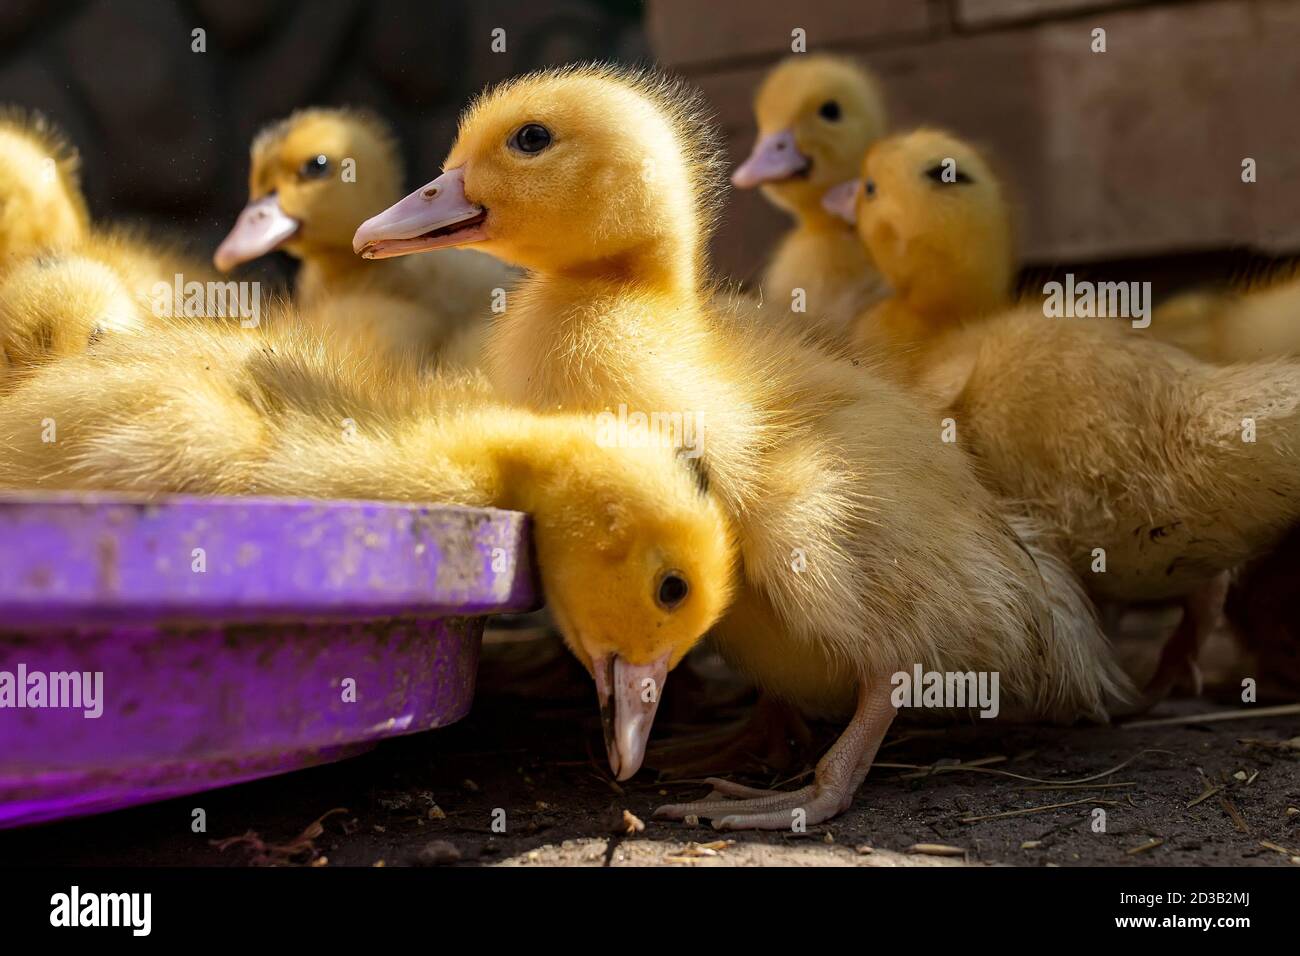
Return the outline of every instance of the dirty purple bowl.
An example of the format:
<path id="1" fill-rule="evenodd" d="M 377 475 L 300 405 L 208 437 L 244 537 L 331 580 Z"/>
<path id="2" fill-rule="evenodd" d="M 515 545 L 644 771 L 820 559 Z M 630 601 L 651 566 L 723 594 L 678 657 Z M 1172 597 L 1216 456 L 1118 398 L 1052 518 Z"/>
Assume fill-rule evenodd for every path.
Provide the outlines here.
<path id="1" fill-rule="evenodd" d="M 472 698 L 484 615 L 532 609 L 537 603 L 525 515 L 510 512 L 371 502 L 173 497 L 159 500 L 95 494 L 0 496 L 0 827 L 115 809 L 296 769 L 349 756 L 385 737 L 444 726 L 464 716 Z M 45 674 L 45 706 L 15 706 L 18 698 L 33 704 Z"/>

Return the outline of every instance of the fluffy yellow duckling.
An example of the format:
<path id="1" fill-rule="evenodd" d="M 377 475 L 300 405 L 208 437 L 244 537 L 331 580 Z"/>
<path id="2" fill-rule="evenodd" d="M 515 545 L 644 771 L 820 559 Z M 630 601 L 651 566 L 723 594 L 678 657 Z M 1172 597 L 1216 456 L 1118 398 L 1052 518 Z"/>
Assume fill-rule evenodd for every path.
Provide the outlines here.
<path id="1" fill-rule="evenodd" d="M 1207 362 L 1230 363 L 1283 357 L 1300 358 L 1300 270 L 1293 268 L 1237 285 L 1228 291 L 1197 291 L 1178 296 L 1154 311 L 1150 332 L 1159 339 L 1175 345 Z"/>
<path id="2" fill-rule="evenodd" d="M 0 109 L 0 270 L 4 270 L 17 258 L 41 251 L 65 248 L 81 240 L 89 232 L 89 216 L 79 182 L 77 154 L 58 130 L 39 114 L 27 114 L 14 108 Z"/>
<path id="3" fill-rule="evenodd" d="M 700 638 L 724 609 L 733 590 L 734 542 L 722 509 L 686 461 L 666 447 L 605 447 L 589 416 L 540 416 L 496 403 L 482 378 L 429 378 L 394 363 L 368 362 L 291 327 L 271 336 L 205 325 L 161 329 L 147 341 L 119 339 L 100 353 L 64 358 L 38 371 L 0 403 L 0 486 L 23 489 L 86 489 L 384 499 L 517 509 L 531 513 L 542 585 L 552 614 L 569 645 L 595 677 L 604 712 L 615 707 L 623 718 L 617 732 L 608 723 L 609 750 L 634 770 L 643 757 L 639 723 L 653 719 L 663 672 Z M 52 418 L 58 441 L 45 442 L 41 433 Z"/>
<path id="4" fill-rule="evenodd" d="M 594 65 L 528 75 L 485 94 L 466 112 L 441 176 L 360 228 L 354 242 L 362 254 L 382 258 L 467 242 L 529 270 L 513 305 L 494 328 L 490 371 L 498 393 L 538 412 L 565 409 L 661 423 L 660 437 L 702 451 L 701 470 L 737 528 L 744 574 L 737 602 L 714 631 L 721 650 L 764 688 L 812 713 L 852 715 L 848 728 L 818 765 L 813 784 L 791 792 L 761 793 L 718 780 L 714 788 L 727 799 L 660 808 L 667 817 L 699 813 L 723 828 L 781 828 L 828 819 L 849 806 L 894 715 L 891 675 L 913 669 L 1000 672 L 1004 708 L 1063 718 L 1101 714 L 1121 684 L 1085 598 L 1065 566 L 1037 544 L 1031 526 L 1006 514 L 905 392 L 805 344 L 795 333 L 716 311 L 723 298 L 706 285 L 703 257 L 716 162 L 694 101 L 682 88 L 650 77 Z M 665 668 L 687 650 L 678 644 L 659 650 Z M 620 777 L 637 769 L 610 755 Z M 616 727 L 638 718 L 615 712 Z"/>
<path id="5" fill-rule="evenodd" d="M 205 281 L 216 276 L 171 245 L 126 228 L 96 228 L 91 224 L 79 183 L 77 155 L 61 134 L 42 118 L 11 111 L 0 116 L 0 389 L 11 385 L 24 371 L 51 358 L 81 351 L 103 335 L 140 330 L 153 321 L 155 291 L 160 284 L 173 290 L 178 274 L 186 281 Z"/>
<path id="6" fill-rule="evenodd" d="M 215 273 L 170 244 L 129 228 L 94 229 L 69 247 L 13 259 L 9 268 L 0 272 L 0 390 L 12 386 L 26 371 L 50 359 L 83 351 L 106 337 L 141 333 L 168 323 L 184 314 L 188 303 L 201 314 L 222 322 L 260 321 L 262 298 L 259 290 L 227 289 L 218 296 L 205 291 L 217 286 Z M 187 299 L 186 288 L 197 298 Z"/>
<path id="7" fill-rule="evenodd" d="M 791 310 L 796 289 L 804 289 L 806 314 L 791 313 L 790 320 L 829 340 L 841 337 L 847 324 L 864 308 L 886 292 L 853 234 L 841 220 L 823 210 L 822 197 L 831 188 L 854 177 L 866 148 L 886 131 L 886 109 L 875 79 L 862 67 L 848 59 L 822 54 L 790 56 L 770 71 L 757 91 L 754 107 L 758 138 L 749 157 L 733 173 L 732 184 L 745 189 L 759 187 L 767 199 L 793 216 L 797 224 L 782 240 L 766 270 L 763 282 L 766 310 Z"/>
<path id="8" fill-rule="evenodd" d="M 1202 641 L 1220 618 L 1229 570 L 1270 548 L 1300 516 L 1300 364 L 1286 361 L 1216 368 L 1132 330 L 1126 318 L 1047 318 L 1041 301 L 1008 310 L 1012 250 L 1000 185 L 973 148 L 947 134 L 926 130 L 885 140 L 868 151 L 855 207 L 858 232 L 898 296 L 865 315 L 859 341 L 904 363 L 907 378 L 941 401 L 963 447 L 969 448 L 996 492 L 1026 504 L 1034 515 L 1052 527 L 1076 570 L 1095 597 L 1117 601 L 1186 599 L 1189 612 L 1155 684 L 1161 688 L 1174 678 L 1169 667 Z"/>
<path id="9" fill-rule="evenodd" d="M 398 146 L 386 125 L 371 114 L 346 109 L 314 108 L 300 111 L 264 130 L 252 143 L 248 205 L 214 255 L 214 263 L 223 272 L 280 248 L 302 261 L 295 292 L 306 313 L 336 330 L 365 326 L 364 336 L 390 351 L 463 366 L 477 364 L 492 312 L 512 283 L 512 273 L 492 258 L 470 251 L 450 251 L 417 261 L 370 263 L 353 255 L 350 242 L 359 222 L 400 198 L 404 181 Z M 333 296 L 356 293 L 389 298 L 388 306 L 359 313 L 321 307 Z"/>
<path id="10" fill-rule="evenodd" d="M 979 151 L 939 130 L 924 129 L 887 138 L 871 147 L 862 180 L 829 192 L 824 201 L 827 211 L 856 224 L 860 244 L 888 283 L 891 294 L 856 319 L 847 338 L 856 353 L 883 353 L 907 367 L 921 360 L 925 348 L 942 332 L 1006 309 L 1010 302 L 1014 263 L 1011 217 L 999 181 Z"/>

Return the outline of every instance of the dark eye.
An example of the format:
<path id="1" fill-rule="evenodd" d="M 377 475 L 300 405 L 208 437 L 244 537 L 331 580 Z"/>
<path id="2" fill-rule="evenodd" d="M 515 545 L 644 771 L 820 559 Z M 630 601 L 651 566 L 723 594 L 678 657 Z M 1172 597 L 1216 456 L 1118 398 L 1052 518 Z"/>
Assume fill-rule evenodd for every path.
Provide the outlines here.
<path id="1" fill-rule="evenodd" d="M 663 608 L 670 611 L 676 609 L 685 599 L 689 591 L 688 583 L 679 571 L 672 570 L 664 573 L 659 583 L 656 598 L 657 603 Z"/>
<path id="2" fill-rule="evenodd" d="M 926 177 L 937 183 L 948 185 L 956 183 L 971 184 L 975 181 L 960 169 L 954 160 L 945 160 L 925 171 Z"/>
<path id="3" fill-rule="evenodd" d="M 864 191 L 866 196 L 870 197 L 874 197 L 876 190 L 876 185 L 872 179 L 866 179 L 864 182 Z"/>
<path id="4" fill-rule="evenodd" d="M 841 118 L 841 108 L 837 101 L 829 100 L 822 104 L 818 112 L 821 117 L 829 121 L 836 122 Z"/>
<path id="5" fill-rule="evenodd" d="M 330 171 L 330 164 L 326 155 L 320 154 L 305 161 L 300 168 L 299 177 L 304 180 L 321 179 L 328 175 Z"/>
<path id="6" fill-rule="evenodd" d="M 510 140 L 510 145 L 517 150 L 526 154 L 536 154 L 543 150 L 551 144 L 552 138 L 548 129 L 540 124 L 530 123 L 521 127 Z"/>

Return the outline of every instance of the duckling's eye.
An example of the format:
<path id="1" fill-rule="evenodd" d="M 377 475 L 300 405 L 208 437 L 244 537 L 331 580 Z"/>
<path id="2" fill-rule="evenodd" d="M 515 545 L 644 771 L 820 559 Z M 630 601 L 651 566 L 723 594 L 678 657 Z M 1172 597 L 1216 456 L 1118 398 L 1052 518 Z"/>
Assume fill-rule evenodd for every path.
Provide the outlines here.
<path id="1" fill-rule="evenodd" d="M 664 609 L 670 611 L 675 610 L 685 599 L 689 591 L 689 586 L 687 581 L 680 571 L 671 570 L 664 573 L 659 582 L 656 597 L 657 604 Z"/>
<path id="2" fill-rule="evenodd" d="M 822 118 L 832 122 L 838 122 L 841 117 L 841 108 L 837 101 L 829 100 L 822 104 L 819 109 L 818 113 Z"/>
<path id="3" fill-rule="evenodd" d="M 864 192 L 867 197 L 874 197 L 876 193 L 876 185 L 872 179 L 866 179 L 864 182 Z"/>
<path id="4" fill-rule="evenodd" d="M 322 179 L 330 173 L 330 163 L 326 155 L 320 154 L 305 161 L 300 168 L 298 176 L 303 180 Z"/>
<path id="5" fill-rule="evenodd" d="M 935 182 L 945 185 L 950 185 L 954 183 L 973 184 L 974 180 L 960 169 L 954 161 L 946 160 L 925 171 L 925 176 Z"/>
<path id="6" fill-rule="evenodd" d="M 548 129 L 540 124 L 530 123 L 521 127 L 510 140 L 510 145 L 515 149 L 526 154 L 535 154 L 540 152 L 551 144 L 552 138 Z"/>

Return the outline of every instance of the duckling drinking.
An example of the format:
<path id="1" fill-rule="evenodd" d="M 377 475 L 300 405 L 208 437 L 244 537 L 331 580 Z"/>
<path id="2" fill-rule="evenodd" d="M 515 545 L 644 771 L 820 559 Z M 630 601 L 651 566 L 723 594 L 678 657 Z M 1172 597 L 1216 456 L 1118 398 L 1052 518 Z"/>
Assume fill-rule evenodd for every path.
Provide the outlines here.
<path id="1" fill-rule="evenodd" d="M 287 321 L 270 323 L 279 332 L 245 331 L 183 321 L 142 339 L 116 339 L 101 351 L 54 360 L 0 401 L 0 487 L 15 489 L 107 489 L 150 493 L 247 494 L 396 500 L 517 509 L 530 512 L 543 587 L 551 613 L 566 641 L 596 678 L 604 711 L 618 710 L 623 722 L 608 724 L 609 752 L 631 768 L 640 764 L 644 742 L 636 728 L 653 717 L 664 675 L 725 609 L 733 590 L 734 540 L 723 509 L 683 459 L 663 447 L 604 447 L 589 415 L 537 415 L 500 405 L 480 377 L 429 377 L 408 366 L 343 352 Z M 57 442 L 43 440 L 50 422 L 57 430 Z"/>

